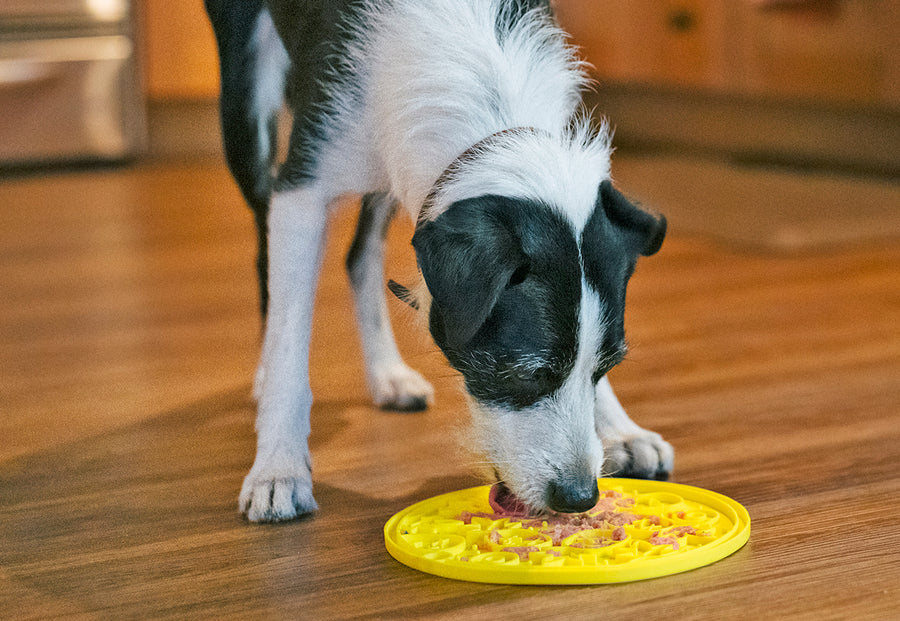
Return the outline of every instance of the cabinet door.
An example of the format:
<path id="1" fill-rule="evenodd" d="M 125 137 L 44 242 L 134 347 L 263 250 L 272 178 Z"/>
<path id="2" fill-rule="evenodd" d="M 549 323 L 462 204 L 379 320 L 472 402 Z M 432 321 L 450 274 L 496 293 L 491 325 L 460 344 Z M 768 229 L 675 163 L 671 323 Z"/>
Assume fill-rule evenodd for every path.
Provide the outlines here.
<path id="1" fill-rule="evenodd" d="M 736 2 L 735 9 L 739 22 L 738 70 L 743 74 L 742 88 L 748 93 L 807 100 L 855 103 L 895 103 L 899 101 L 896 67 L 900 53 L 900 32 L 898 28 L 896 0 L 810 0 L 759 9 L 758 3 Z"/>
<path id="2" fill-rule="evenodd" d="M 729 42 L 733 37 L 734 20 L 729 17 L 734 0 L 661 0 L 557 0 L 557 16 L 564 28 L 573 35 L 574 42 L 581 47 L 583 55 L 595 67 L 598 78 L 633 83 L 648 83 L 656 85 L 689 86 L 721 89 L 732 86 L 736 78 L 729 69 L 733 61 Z"/>
<path id="3" fill-rule="evenodd" d="M 0 41 L 0 106 L 3 116 L 0 126 L 0 162 L 23 163 L 61 160 L 114 159 L 133 154 L 144 146 L 144 110 L 137 79 L 132 41 L 123 35 L 71 37 L 33 41 Z"/>
<path id="4" fill-rule="evenodd" d="M 203 99 L 217 97 L 219 82 L 217 54 L 212 29 L 201 1 L 144 0 L 143 6 L 145 53 L 144 57 L 147 94 L 152 99 Z"/>

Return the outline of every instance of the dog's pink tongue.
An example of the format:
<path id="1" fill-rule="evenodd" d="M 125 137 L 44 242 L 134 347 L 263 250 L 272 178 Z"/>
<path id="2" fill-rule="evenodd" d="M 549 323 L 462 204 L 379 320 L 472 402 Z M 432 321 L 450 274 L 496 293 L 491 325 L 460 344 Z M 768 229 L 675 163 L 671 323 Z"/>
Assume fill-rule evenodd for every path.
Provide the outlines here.
<path id="1" fill-rule="evenodd" d="M 488 500 L 491 507 L 497 515 L 509 517 L 524 517 L 529 515 L 531 511 L 527 505 L 510 491 L 503 483 L 496 483 L 490 488 Z"/>

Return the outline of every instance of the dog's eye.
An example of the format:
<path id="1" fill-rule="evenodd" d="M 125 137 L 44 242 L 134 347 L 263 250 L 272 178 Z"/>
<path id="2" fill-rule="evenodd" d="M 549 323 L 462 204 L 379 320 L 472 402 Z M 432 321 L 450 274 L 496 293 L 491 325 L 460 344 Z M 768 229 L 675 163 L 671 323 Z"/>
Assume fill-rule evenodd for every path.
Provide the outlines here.
<path id="1" fill-rule="evenodd" d="M 551 382 L 553 378 L 553 372 L 546 367 L 539 368 L 527 371 L 520 371 L 515 374 L 516 379 L 522 382 L 538 384 Z"/>
<path id="2" fill-rule="evenodd" d="M 543 367 L 510 365 L 499 372 L 496 388 L 503 397 L 504 401 L 518 408 L 522 408 L 531 405 L 541 398 L 550 394 L 557 390 L 562 382 L 562 376 L 551 366 Z"/>
<path id="3" fill-rule="evenodd" d="M 530 268 L 529 264 L 525 263 L 517 268 L 510 277 L 508 285 L 513 286 L 520 284 L 525 280 L 529 272 Z"/>

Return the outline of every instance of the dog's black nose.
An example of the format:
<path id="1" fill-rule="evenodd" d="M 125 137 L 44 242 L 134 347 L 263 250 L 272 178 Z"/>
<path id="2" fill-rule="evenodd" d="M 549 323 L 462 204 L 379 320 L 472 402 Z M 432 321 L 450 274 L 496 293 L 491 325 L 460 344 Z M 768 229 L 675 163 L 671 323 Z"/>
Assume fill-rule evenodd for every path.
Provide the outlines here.
<path id="1" fill-rule="evenodd" d="M 583 482 L 572 484 L 566 484 L 551 482 L 549 486 L 548 506 L 554 511 L 562 513 L 577 513 L 586 511 L 594 507 L 599 499 L 599 491 L 596 479 L 592 478 Z"/>

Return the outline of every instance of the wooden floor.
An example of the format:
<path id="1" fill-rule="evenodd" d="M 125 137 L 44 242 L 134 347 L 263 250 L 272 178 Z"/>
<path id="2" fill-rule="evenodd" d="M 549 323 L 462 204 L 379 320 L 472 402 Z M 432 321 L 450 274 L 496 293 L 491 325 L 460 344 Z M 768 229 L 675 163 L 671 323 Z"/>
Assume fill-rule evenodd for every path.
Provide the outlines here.
<path id="1" fill-rule="evenodd" d="M 212 161 L 0 178 L 0 618 L 393 618 L 896 619 L 900 614 L 900 249 L 895 240 L 795 254 L 756 254 L 682 234 L 676 221 L 660 255 L 643 261 L 632 283 L 626 324 L 633 353 L 610 377 L 635 420 L 662 433 L 676 446 L 676 481 L 713 489 L 744 503 L 754 520 L 750 543 L 732 556 L 706 568 L 657 580 L 612 586 L 561 588 L 492 586 L 452 581 L 423 574 L 396 563 L 385 551 L 380 530 L 388 517 L 414 501 L 480 482 L 456 439 L 466 419 L 458 381 L 400 303 L 393 303 L 401 349 L 436 384 L 438 404 L 424 415 L 379 412 L 367 403 L 342 261 L 352 230 L 352 207 L 336 218 L 318 301 L 312 381 L 316 397 L 311 441 L 318 515 L 283 526 L 250 526 L 237 514 L 236 497 L 255 450 L 250 385 L 261 329 L 256 315 L 252 223 L 222 165 Z M 393 226 L 389 275 L 403 283 L 414 270 L 407 222 Z"/>

